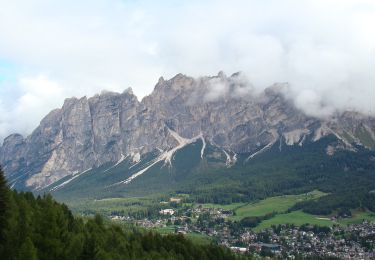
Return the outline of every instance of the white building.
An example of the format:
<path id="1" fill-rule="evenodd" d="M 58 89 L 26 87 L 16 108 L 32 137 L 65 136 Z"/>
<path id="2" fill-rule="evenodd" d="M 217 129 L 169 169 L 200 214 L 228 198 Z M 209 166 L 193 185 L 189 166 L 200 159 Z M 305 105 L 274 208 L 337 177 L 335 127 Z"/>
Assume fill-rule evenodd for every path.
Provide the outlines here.
<path id="1" fill-rule="evenodd" d="M 165 215 L 172 215 L 176 212 L 172 209 L 163 209 L 159 211 L 160 214 Z"/>

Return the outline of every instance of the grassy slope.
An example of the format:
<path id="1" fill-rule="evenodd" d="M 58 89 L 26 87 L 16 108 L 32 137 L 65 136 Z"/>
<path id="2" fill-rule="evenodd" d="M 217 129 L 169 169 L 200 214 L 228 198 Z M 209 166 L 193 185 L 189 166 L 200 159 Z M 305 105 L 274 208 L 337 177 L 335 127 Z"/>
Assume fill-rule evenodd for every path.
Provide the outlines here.
<path id="1" fill-rule="evenodd" d="M 297 226 L 308 223 L 309 224 L 323 226 L 332 226 L 335 222 L 331 221 L 328 216 L 317 216 L 299 211 L 295 211 L 288 213 L 284 213 L 296 203 L 305 200 L 310 200 L 319 198 L 327 194 L 316 190 L 306 194 L 292 195 L 285 195 L 268 198 L 255 203 L 246 204 L 244 203 L 235 203 L 227 205 L 213 204 L 197 204 L 207 208 L 221 208 L 231 210 L 235 210 L 236 214 L 235 216 L 230 217 L 230 219 L 238 221 L 246 217 L 255 216 L 262 216 L 268 213 L 277 212 L 278 214 L 274 217 L 268 220 L 263 221 L 254 230 L 259 231 L 263 229 L 271 227 L 272 225 L 285 224 L 293 224 Z M 353 214 L 352 218 L 342 219 L 336 223 L 343 225 L 359 223 L 365 219 L 375 221 L 375 215 L 370 213 L 356 210 Z"/>
<path id="2" fill-rule="evenodd" d="M 307 193 L 296 195 L 284 195 L 280 196 L 272 197 L 253 203 L 243 203 L 221 204 L 214 204 L 210 203 L 204 204 L 196 204 L 195 207 L 201 206 L 204 208 L 219 208 L 227 210 L 234 210 L 236 213 L 236 215 L 231 217 L 232 220 L 240 220 L 246 217 L 253 216 L 262 216 L 268 213 L 274 212 L 281 213 L 286 211 L 298 202 L 305 200 L 315 199 L 326 195 L 326 193 L 316 190 Z"/>
<path id="3" fill-rule="evenodd" d="M 220 208 L 235 210 L 236 214 L 235 216 L 230 217 L 230 219 L 238 221 L 246 217 L 255 216 L 262 216 L 268 213 L 277 212 L 278 214 L 274 217 L 261 223 L 253 230 L 259 231 L 274 225 L 290 223 L 289 224 L 301 225 L 306 223 L 319 225 L 322 226 L 329 226 L 334 225 L 332 221 L 320 218 L 320 217 L 305 213 L 301 211 L 296 211 L 285 214 L 286 211 L 298 202 L 305 200 L 309 200 L 316 199 L 327 194 L 317 190 L 314 191 L 307 193 L 296 195 L 285 195 L 268 198 L 255 203 L 243 204 L 245 203 L 235 203 L 227 205 L 209 204 L 202 204 L 203 207 Z"/>
<path id="4" fill-rule="evenodd" d="M 259 231 L 266 228 L 273 226 L 271 225 L 288 224 L 293 224 L 299 226 L 306 223 L 314 225 L 325 226 L 331 226 L 334 224 L 331 220 L 319 218 L 320 217 L 316 216 L 302 212 L 303 211 L 295 211 L 290 213 L 284 214 L 279 214 L 272 218 L 268 220 L 263 221 L 253 230 Z"/>
<path id="5" fill-rule="evenodd" d="M 372 221 L 375 221 L 375 215 L 373 214 L 361 211 L 354 211 L 352 217 L 339 220 L 338 222 L 334 222 L 324 217 L 316 216 L 299 211 L 295 211 L 290 213 L 284 214 L 278 214 L 273 218 L 264 221 L 259 224 L 254 230 L 259 231 L 263 229 L 271 227 L 272 225 L 287 224 L 287 223 L 296 225 L 297 226 L 308 223 L 309 224 L 321 226 L 331 226 L 334 224 L 347 225 L 352 224 L 356 224 L 361 223 L 364 219 Z"/>
<path id="6" fill-rule="evenodd" d="M 185 236 L 194 242 L 194 243 L 203 245 L 208 244 L 209 244 L 212 242 L 212 238 L 204 234 L 194 233 L 187 233 Z M 161 234 L 173 234 L 175 233 L 175 229 L 176 227 L 172 225 L 172 226 L 163 227 L 159 228 L 155 228 L 152 230 Z"/>
<path id="7" fill-rule="evenodd" d="M 305 194 L 295 195 L 285 195 L 273 197 L 268 198 L 255 203 L 248 204 L 238 208 L 235 211 L 236 215 L 231 218 L 234 220 L 240 220 L 245 217 L 254 216 L 262 216 L 273 212 L 282 213 L 286 211 L 298 202 L 305 200 L 309 200 L 318 198 L 327 194 L 316 190 Z"/>
<path id="8" fill-rule="evenodd" d="M 236 209 L 244 206 L 248 204 L 246 203 L 241 203 L 223 204 L 218 204 L 206 203 L 204 204 L 196 204 L 193 206 L 197 207 L 202 206 L 204 208 L 224 209 L 227 210 L 234 210 Z"/>
<path id="9" fill-rule="evenodd" d="M 367 212 L 355 210 L 355 211 L 352 212 L 352 217 L 350 218 L 342 219 L 338 221 L 340 224 L 345 225 L 352 224 L 356 224 L 361 223 L 364 219 L 372 221 L 375 221 L 375 214 L 372 214 Z"/>

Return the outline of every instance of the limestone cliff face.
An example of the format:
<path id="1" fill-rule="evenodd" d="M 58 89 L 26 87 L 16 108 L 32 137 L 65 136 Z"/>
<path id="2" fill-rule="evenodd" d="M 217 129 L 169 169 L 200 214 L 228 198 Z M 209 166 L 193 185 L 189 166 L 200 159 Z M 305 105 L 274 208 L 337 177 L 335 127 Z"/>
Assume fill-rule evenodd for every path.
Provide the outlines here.
<path id="1" fill-rule="evenodd" d="M 371 149 L 375 149 L 375 120 L 354 112 L 346 112 L 326 120 L 309 117 L 297 109 L 282 93 L 285 85 L 275 85 L 258 94 L 253 93 L 241 80 L 241 74 L 233 74 L 230 78 L 221 73 L 214 77 L 204 77 L 196 79 L 179 74 L 169 80 L 160 79 L 152 93 L 140 102 L 129 89 L 120 94 L 105 92 L 90 98 L 67 98 L 62 108 L 49 113 L 31 135 L 25 138 L 18 134 L 14 134 L 6 138 L 0 150 L 0 162 L 12 184 L 16 183 L 19 178 L 25 181 L 26 186 L 36 189 L 44 187 L 64 177 L 110 162 L 114 162 L 127 155 L 138 161 L 140 155 L 157 149 L 167 151 L 177 145 L 176 139 L 171 136 L 169 129 L 186 138 L 191 138 L 201 135 L 209 142 L 228 151 L 239 153 L 248 153 L 255 152 L 278 141 L 291 145 L 297 144 L 301 145 L 308 140 L 317 140 L 328 134 L 334 134 L 343 141 L 345 148 L 355 150 L 352 144 L 359 144 Z"/>
<path id="2" fill-rule="evenodd" d="M 21 135 L 17 134 L 13 134 L 4 139 L 3 145 L 0 150 L 0 160 L 5 167 L 8 176 L 10 177 L 15 174 L 19 168 L 24 168 L 26 165 L 25 157 L 26 153 L 26 143 L 24 139 Z"/>

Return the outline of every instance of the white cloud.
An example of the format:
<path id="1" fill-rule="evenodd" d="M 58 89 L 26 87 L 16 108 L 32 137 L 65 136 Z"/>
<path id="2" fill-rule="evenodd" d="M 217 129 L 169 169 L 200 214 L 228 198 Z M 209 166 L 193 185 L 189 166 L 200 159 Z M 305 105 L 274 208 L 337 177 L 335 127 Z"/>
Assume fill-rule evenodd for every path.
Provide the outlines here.
<path id="1" fill-rule="evenodd" d="M 130 86 L 139 97 L 150 93 L 159 76 L 170 77 L 180 72 L 194 76 L 214 74 L 221 70 L 229 74 L 238 71 L 243 71 L 256 88 L 261 89 L 277 82 L 289 82 L 296 105 L 313 115 L 329 114 L 337 109 L 355 109 L 366 112 L 375 112 L 375 33 L 373 27 L 375 23 L 375 3 L 371 0 L 331 0 L 281 1 L 271 0 L 197 1 L 130 1 L 126 0 L 90 1 L 0 0 L 0 60 L 11 61 L 13 73 L 19 81 L 0 83 L 0 115 L 1 137 L 14 131 L 28 133 L 51 108 L 60 106 L 65 97 L 91 95 L 105 89 L 120 92 Z M 13 115 L 28 113 L 27 118 L 14 122 Z"/>
<path id="2" fill-rule="evenodd" d="M 49 111 L 62 105 L 62 101 L 64 97 L 64 92 L 63 88 L 43 75 L 31 78 L 32 77 L 22 77 L 17 84 L 22 94 L 12 102 L 7 101 L 7 105 L 0 101 L 1 125 L 2 132 L 0 132 L 1 137 L 16 129 L 22 133 L 30 133 L 39 123 L 38 119 L 42 119 Z"/>

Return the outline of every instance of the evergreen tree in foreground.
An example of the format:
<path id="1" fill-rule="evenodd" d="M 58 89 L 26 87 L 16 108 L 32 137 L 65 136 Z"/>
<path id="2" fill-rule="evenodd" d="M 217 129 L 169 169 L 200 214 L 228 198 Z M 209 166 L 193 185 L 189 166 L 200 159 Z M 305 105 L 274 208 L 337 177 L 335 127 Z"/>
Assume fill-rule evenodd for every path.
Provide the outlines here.
<path id="1" fill-rule="evenodd" d="M 4 231 L 7 221 L 7 213 L 9 206 L 9 191 L 5 177 L 1 167 L 0 165 L 0 242 L 1 244 L 4 240 Z"/>
<path id="2" fill-rule="evenodd" d="M 62 260 L 87 259 L 178 259 L 218 259 L 238 259 L 228 249 L 213 245 L 196 245 L 181 235 L 169 235 L 163 236 L 156 233 L 144 233 L 137 231 L 125 231 L 119 226 L 107 224 L 100 215 L 87 219 L 78 218 L 74 217 L 66 205 L 57 203 L 50 194 L 35 198 L 31 192 L 21 193 L 9 190 L 3 173 L 0 169 L 0 224 L 2 240 L 0 242 L 0 259 L 8 260 L 19 259 L 39 259 L 43 260 L 56 259 Z"/>

